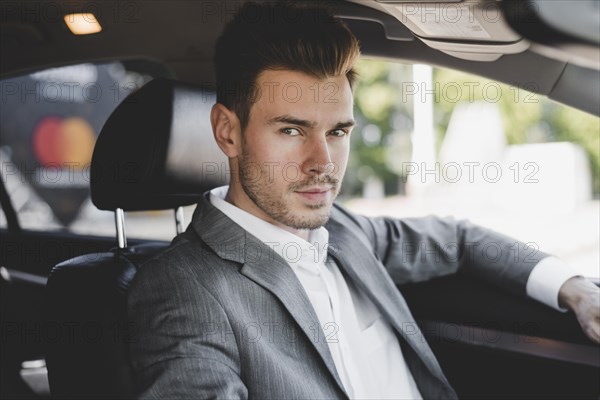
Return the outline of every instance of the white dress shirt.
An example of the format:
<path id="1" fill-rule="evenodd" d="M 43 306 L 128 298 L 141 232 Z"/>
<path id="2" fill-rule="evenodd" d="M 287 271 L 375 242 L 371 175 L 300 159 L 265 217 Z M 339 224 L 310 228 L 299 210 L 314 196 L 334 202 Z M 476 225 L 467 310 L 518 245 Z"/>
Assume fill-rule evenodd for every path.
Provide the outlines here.
<path id="1" fill-rule="evenodd" d="M 228 185 L 211 190 L 210 202 L 241 227 L 270 247 L 288 263 L 298 278 L 316 313 L 339 376 L 350 398 L 365 399 L 382 399 L 386 398 L 417 399 L 422 398 L 403 356 L 400 345 L 392 327 L 380 313 L 369 298 L 345 278 L 332 258 L 327 256 L 328 231 L 323 227 L 310 231 L 308 241 L 269 223 L 225 201 Z M 563 282 L 576 274 L 556 258 L 550 257 L 539 262 L 532 272 L 527 283 L 527 295 L 558 310 L 558 291 Z M 552 274 L 553 278 L 549 279 L 548 274 Z"/>

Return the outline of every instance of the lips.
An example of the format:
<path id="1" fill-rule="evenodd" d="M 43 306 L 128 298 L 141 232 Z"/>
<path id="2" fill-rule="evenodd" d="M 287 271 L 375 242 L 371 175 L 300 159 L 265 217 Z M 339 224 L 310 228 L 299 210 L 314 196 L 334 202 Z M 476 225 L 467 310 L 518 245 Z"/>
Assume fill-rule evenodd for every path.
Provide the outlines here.
<path id="1" fill-rule="evenodd" d="M 304 199 L 310 202 L 317 203 L 326 201 L 331 192 L 333 188 L 331 187 L 313 187 L 309 188 L 305 188 L 301 190 L 294 191 Z"/>
<path id="2" fill-rule="evenodd" d="M 306 188 L 301 190 L 296 190 L 296 192 L 301 193 L 323 193 L 328 192 L 332 190 L 332 187 L 314 187 L 310 188 Z"/>

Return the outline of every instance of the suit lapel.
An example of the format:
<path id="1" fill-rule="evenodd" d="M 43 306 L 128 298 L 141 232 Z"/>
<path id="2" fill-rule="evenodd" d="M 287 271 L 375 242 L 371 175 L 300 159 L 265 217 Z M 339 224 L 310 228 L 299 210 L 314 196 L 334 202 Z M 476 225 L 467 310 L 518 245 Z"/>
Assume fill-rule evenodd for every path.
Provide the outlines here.
<path id="1" fill-rule="evenodd" d="M 345 391 L 338 374 L 317 316 L 312 305 L 298 279 L 290 267 L 282 258 L 269 248 L 263 245 L 264 249 L 271 253 L 268 257 L 265 250 L 261 253 L 263 257 L 247 261 L 241 269 L 241 273 L 274 294 L 296 322 L 320 355 L 330 373 L 334 376 L 340 388 Z M 246 244 L 259 241 L 253 236 Z M 254 243 L 258 245 L 263 243 Z"/>
<path id="2" fill-rule="evenodd" d="M 370 250 L 357 234 L 332 217 L 327 224 L 330 236 L 329 252 L 349 278 L 369 297 L 380 310 L 391 324 L 420 358 L 431 374 L 445 383 L 446 380 L 436 359 L 426 342 L 422 340 L 422 335 L 406 303 L 383 266 L 374 256 Z"/>
<path id="3" fill-rule="evenodd" d="M 313 345 L 340 388 L 345 392 L 334 363 L 314 309 L 301 284 L 290 266 L 275 252 L 255 237 L 248 233 L 219 210 L 210 204 L 207 198 L 203 197 L 197 207 L 192 220 L 192 226 L 201 239 L 220 257 L 238 263 L 243 264 L 240 273 L 272 293 L 286 309 Z"/>

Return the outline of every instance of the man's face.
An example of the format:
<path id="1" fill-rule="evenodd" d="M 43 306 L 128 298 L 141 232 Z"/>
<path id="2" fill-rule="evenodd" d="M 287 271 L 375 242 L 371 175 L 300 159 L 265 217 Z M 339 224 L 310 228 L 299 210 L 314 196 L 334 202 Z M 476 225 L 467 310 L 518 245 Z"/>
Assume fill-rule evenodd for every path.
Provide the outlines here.
<path id="1" fill-rule="evenodd" d="M 235 204 L 261 218 L 277 225 L 297 230 L 314 229 L 323 225 L 328 219 L 332 204 L 339 191 L 347 163 L 349 151 L 349 137 L 353 124 L 353 98 L 351 88 L 345 76 L 334 77 L 320 80 L 299 72 L 285 70 L 279 71 L 268 70 L 260 74 L 257 80 L 260 96 L 251 109 L 247 127 L 242 133 L 242 151 L 238 158 L 239 182 L 231 182 L 239 188 L 229 191 Z"/>

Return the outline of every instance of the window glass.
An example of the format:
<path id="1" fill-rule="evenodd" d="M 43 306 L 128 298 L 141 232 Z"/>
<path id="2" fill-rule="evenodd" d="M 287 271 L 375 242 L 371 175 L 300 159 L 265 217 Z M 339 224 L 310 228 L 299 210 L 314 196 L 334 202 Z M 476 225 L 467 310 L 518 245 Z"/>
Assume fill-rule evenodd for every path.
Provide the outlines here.
<path id="1" fill-rule="evenodd" d="M 0 228 L 7 228 L 7 221 L 5 215 L 5 214 L 2 208 L 0 206 Z"/>
<path id="2" fill-rule="evenodd" d="M 23 228 L 35 230 L 51 230 L 64 229 L 87 234 L 114 235 L 113 213 L 99 211 L 92 204 L 90 198 L 89 179 L 91 156 L 96 139 L 105 121 L 118 104 L 129 94 L 155 77 L 170 75 L 160 65 L 146 61 L 134 61 L 93 64 L 89 63 L 49 69 L 23 76 L 3 79 L 0 83 L 2 90 L 2 106 L 0 110 L 0 160 L 2 176 Z M 132 221 L 132 228 L 138 226 Z"/>
<path id="3" fill-rule="evenodd" d="M 347 206 L 357 213 L 400 217 L 433 214 L 468 219 L 529 243 L 533 247 L 559 256 L 587 276 L 598 277 L 600 238 L 598 227 L 600 208 L 598 197 L 600 190 L 600 118 L 560 104 L 531 92 L 535 87 L 518 88 L 464 73 L 421 65 L 405 65 L 379 61 L 362 60 L 358 67 L 360 77 L 355 94 L 355 114 L 358 124 L 352 135 L 352 151 L 344 191 Z"/>

